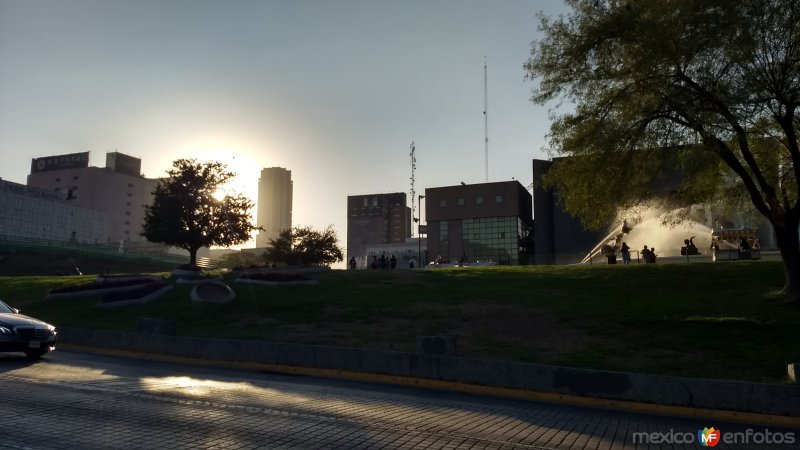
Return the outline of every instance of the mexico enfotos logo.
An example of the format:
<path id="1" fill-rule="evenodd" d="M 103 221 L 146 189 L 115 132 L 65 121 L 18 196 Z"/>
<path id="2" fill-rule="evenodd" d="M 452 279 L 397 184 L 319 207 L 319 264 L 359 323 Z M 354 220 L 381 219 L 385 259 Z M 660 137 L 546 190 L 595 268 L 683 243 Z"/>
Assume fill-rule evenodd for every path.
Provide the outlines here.
<path id="1" fill-rule="evenodd" d="M 703 447 L 715 447 L 718 443 L 731 444 L 754 444 L 758 445 L 775 444 L 782 444 L 791 445 L 797 442 L 795 432 L 776 432 L 765 428 L 762 432 L 750 428 L 740 431 L 722 433 L 722 431 L 713 427 L 705 427 L 702 429 L 698 429 L 696 433 L 677 431 L 671 429 L 667 432 L 636 432 L 632 433 L 633 444 L 698 444 Z"/>

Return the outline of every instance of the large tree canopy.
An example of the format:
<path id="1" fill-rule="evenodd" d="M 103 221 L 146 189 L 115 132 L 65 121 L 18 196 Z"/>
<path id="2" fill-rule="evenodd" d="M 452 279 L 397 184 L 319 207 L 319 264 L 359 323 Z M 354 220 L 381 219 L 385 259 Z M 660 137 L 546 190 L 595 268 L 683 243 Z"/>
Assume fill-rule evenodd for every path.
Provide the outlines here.
<path id="1" fill-rule="evenodd" d="M 270 262 L 278 262 L 293 265 L 299 264 L 306 265 L 329 265 L 344 259 L 343 253 L 339 247 L 336 233 L 332 226 L 328 226 L 324 231 L 316 231 L 310 227 L 297 227 L 282 231 L 278 238 L 270 240 L 270 245 L 264 255 L 265 259 Z"/>
<path id="2" fill-rule="evenodd" d="M 689 204 L 724 194 L 721 189 L 741 189 L 757 211 L 772 224 L 787 270 L 786 292 L 792 300 L 800 299 L 800 203 L 800 152 L 798 140 L 800 85 L 800 4 L 795 0 L 568 0 L 569 14 L 552 20 L 542 15 L 540 29 L 546 37 L 533 43 L 532 55 L 525 67 L 529 78 L 539 81 L 531 100 L 542 105 L 557 99 L 568 103 L 556 109 L 550 132 L 551 150 L 570 157 L 557 161 L 547 183 L 558 188 L 567 209 L 592 226 L 607 220 L 611 211 L 658 197 L 674 204 Z M 671 174 L 680 173 L 681 186 L 659 191 L 660 181 Z"/>
<path id="3" fill-rule="evenodd" d="M 160 180 L 154 192 L 153 204 L 145 207 L 145 222 L 142 234 L 148 241 L 162 243 L 188 250 L 190 254 L 190 264 L 195 266 L 197 250 L 205 246 L 220 246 L 227 247 L 248 241 L 251 237 L 251 232 L 258 228 L 251 223 L 250 210 L 254 203 L 240 194 L 227 195 L 220 200 L 215 197 L 216 190 L 237 175 L 226 170 L 226 165 L 218 162 L 197 162 L 193 159 L 178 159 L 173 164 L 173 168 L 167 172 L 170 177 Z"/>

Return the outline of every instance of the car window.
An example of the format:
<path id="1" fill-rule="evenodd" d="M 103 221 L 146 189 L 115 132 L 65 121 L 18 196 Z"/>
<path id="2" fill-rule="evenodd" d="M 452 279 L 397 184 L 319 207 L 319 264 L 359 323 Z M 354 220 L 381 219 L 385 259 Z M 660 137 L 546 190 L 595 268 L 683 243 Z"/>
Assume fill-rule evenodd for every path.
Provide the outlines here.
<path id="1" fill-rule="evenodd" d="M 0 301 L 0 313 L 13 313 L 14 311 L 7 305 L 4 302 Z"/>

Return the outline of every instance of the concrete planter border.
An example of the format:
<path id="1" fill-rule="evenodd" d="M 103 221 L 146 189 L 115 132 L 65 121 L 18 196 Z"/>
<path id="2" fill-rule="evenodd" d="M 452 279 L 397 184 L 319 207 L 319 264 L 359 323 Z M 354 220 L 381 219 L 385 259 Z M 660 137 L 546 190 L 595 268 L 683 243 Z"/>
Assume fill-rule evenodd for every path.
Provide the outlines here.
<path id="1" fill-rule="evenodd" d="M 189 294 L 193 303 L 208 303 L 219 304 L 231 302 L 236 298 L 236 294 L 228 285 L 221 281 L 214 280 L 196 284 Z M 199 291 L 208 286 L 210 286 L 222 289 L 226 292 L 224 298 L 214 299 L 203 298 Z"/>

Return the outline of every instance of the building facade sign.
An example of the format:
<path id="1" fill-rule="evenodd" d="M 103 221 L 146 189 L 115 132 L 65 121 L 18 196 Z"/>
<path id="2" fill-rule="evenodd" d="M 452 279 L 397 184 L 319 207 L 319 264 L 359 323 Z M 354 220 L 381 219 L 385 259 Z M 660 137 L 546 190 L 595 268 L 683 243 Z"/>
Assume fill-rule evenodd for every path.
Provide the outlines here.
<path id="1" fill-rule="evenodd" d="M 88 167 L 89 161 L 89 152 L 78 153 L 36 158 L 32 159 L 31 173 L 35 173 L 48 171 Z"/>
<path id="2" fill-rule="evenodd" d="M 7 192 L 50 201 L 62 201 L 66 198 L 61 194 L 36 188 L 35 187 L 9 182 L 4 180 L 0 180 L 0 191 Z"/>

